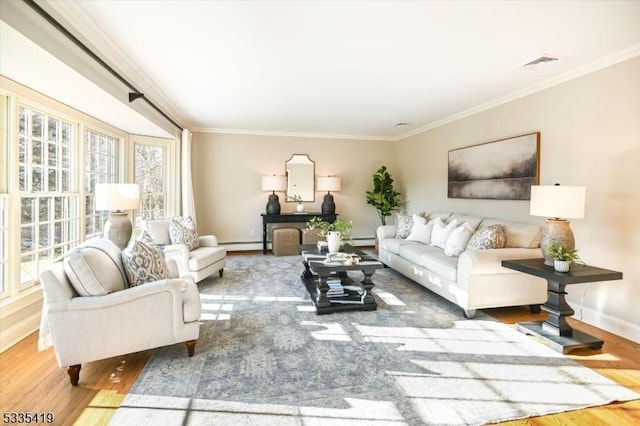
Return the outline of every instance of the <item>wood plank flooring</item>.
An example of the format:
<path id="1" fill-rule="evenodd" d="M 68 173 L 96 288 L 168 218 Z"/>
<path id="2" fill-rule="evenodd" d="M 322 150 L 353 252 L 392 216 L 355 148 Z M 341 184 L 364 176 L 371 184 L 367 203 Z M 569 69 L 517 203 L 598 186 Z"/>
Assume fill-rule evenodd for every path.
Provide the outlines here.
<path id="1" fill-rule="evenodd" d="M 56 425 L 106 425 L 133 384 L 151 355 L 153 351 L 146 351 L 89 363 L 82 367 L 79 386 L 72 388 L 65 370 L 58 368 L 53 348 L 42 352 L 37 351 L 38 334 L 34 333 L 0 355 L 0 407 L 2 412 L 54 412 Z M 603 339 L 605 343 L 602 350 L 577 350 L 568 355 L 584 365 L 635 391 L 640 393 L 640 345 L 628 340 L 570 318 L 569 323 L 575 328 Z M 613 425 L 620 426 L 640 424 L 640 400 L 625 403 L 613 404 L 570 412 L 501 423 L 508 426 L 537 425 L 545 426 L 568 425 Z M 531 314 L 526 308 L 501 308 L 484 311 L 506 324 L 545 318 L 543 314 Z"/>

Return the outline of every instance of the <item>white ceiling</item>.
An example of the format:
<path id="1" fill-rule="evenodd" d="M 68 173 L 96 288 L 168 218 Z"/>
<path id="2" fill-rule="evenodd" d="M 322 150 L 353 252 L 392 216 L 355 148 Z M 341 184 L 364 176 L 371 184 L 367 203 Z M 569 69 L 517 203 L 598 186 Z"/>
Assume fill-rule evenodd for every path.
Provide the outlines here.
<path id="1" fill-rule="evenodd" d="M 182 125 L 194 131 L 206 130 L 354 136 L 395 139 L 451 118 L 525 94 L 640 53 L 640 1 L 338 1 L 326 2 L 298 1 L 128 1 L 96 0 L 69 2 L 49 2 L 52 7 L 143 89 L 145 95 Z M 522 65 L 543 55 L 551 55 L 561 59 L 537 70 L 523 69 Z M 394 126 L 401 121 L 409 126 Z"/>

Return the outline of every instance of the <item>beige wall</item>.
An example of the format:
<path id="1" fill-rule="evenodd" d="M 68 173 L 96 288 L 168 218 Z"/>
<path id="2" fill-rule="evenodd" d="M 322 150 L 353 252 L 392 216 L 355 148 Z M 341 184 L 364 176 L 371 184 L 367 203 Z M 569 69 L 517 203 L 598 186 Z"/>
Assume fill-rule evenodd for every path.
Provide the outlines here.
<path id="1" fill-rule="evenodd" d="M 383 163 L 393 172 L 393 142 L 383 141 L 232 134 L 212 133 L 194 133 L 192 140 L 193 154 L 192 158 L 194 189 L 199 233 L 214 233 L 222 243 L 262 242 L 262 220 L 260 214 L 265 212 L 268 194 L 261 191 L 261 176 L 273 174 L 285 175 L 285 162 L 294 154 L 307 154 L 316 164 L 316 175 L 324 176 L 331 175 L 339 176 L 342 181 L 342 190 L 334 194 L 337 213 L 354 222 L 353 238 L 373 238 L 379 222 L 375 209 L 365 203 L 365 192 L 372 187 L 372 174 Z M 319 211 L 324 193 L 316 192 L 315 203 L 305 203 L 306 211 Z M 284 193 L 279 193 L 282 212 L 293 212 L 297 203 L 284 202 Z"/>
<path id="2" fill-rule="evenodd" d="M 640 235 L 638 216 L 640 212 L 640 56 L 523 98 L 425 132 L 398 142 L 396 146 L 397 179 L 401 190 L 407 194 L 409 211 L 442 209 L 543 224 L 544 218 L 529 216 L 529 203 L 525 201 L 466 200 L 447 199 L 447 154 L 448 150 L 536 131 L 541 131 L 541 184 L 581 185 L 587 188 L 585 219 L 573 219 L 572 225 L 580 255 L 586 263 L 623 272 L 624 280 L 568 286 L 568 298 L 578 316 L 581 301 L 584 295 L 583 319 L 595 325 L 640 342 Z"/>

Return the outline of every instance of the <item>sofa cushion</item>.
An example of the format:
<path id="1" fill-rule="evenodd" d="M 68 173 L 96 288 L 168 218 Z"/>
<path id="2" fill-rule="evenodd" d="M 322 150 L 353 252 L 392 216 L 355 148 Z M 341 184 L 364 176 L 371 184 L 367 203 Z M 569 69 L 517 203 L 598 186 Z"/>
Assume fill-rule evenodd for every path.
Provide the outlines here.
<path id="1" fill-rule="evenodd" d="M 122 253 L 122 258 L 131 287 L 136 286 L 146 283 L 168 278 L 169 276 L 169 270 L 165 259 L 164 252 L 159 248 L 147 245 L 140 241 L 136 240 L 133 245 L 126 248 Z"/>
<path id="2" fill-rule="evenodd" d="M 171 244 L 185 244 L 190 251 L 199 247 L 199 242 L 198 235 L 196 231 L 195 224 L 191 218 L 192 217 L 187 217 L 181 222 L 175 219 L 172 220 L 169 227 L 169 233 L 171 241 Z"/>
<path id="3" fill-rule="evenodd" d="M 441 218 L 437 218 L 434 222 L 434 224 L 431 236 L 431 244 L 444 249 L 448 236 L 459 223 L 455 220 L 454 220 L 446 224 L 444 222 Z"/>
<path id="4" fill-rule="evenodd" d="M 403 245 L 400 249 L 399 256 L 409 261 L 418 265 L 420 264 L 420 260 L 423 255 L 440 251 L 442 250 L 438 248 L 430 245 L 418 243 L 417 244 Z"/>
<path id="5" fill-rule="evenodd" d="M 454 213 L 447 218 L 446 222 L 450 222 L 457 219 L 458 224 L 464 224 L 466 221 L 473 231 L 475 231 L 483 220 L 484 219 L 479 217 L 463 214 L 458 214 Z"/>
<path id="6" fill-rule="evenodd" d="M 449 256 L 445 255 L 443 250 L 437 249 L 432 251 L 426 252 L 420 257 L 417 264 L 424 267 L 446 279 L 453 282 L 457 282 L 457 266 L 459 257 L 455 256 Z"/>
<path id="7" fill-rule="evenodd" d="M 467 245 L 467 250 L 491 249 L 504 248 L 506 241 L 506 236 L 503 225 L 499 224 L 481 227 L 470 238 Z"/>
<path id="8" fill-rule="evenodd" d="M 466 248 L 468 242 L 474 232 L 474 230 L 468 221 L 462 224 L 451 231 L 447 238 L 444 249 L 444 254 L 448 256 L 459 256 Z"/>
<path id="9" fill-rule="evenodd" d="M 223 259 L 226 257 L 226 248 L 217 246 L 213 247 L 209 246 L 200 246 L 190 252 L 190 257 L 188 263 L 189 270 L 194 271 L 198 271 L 213 264 L 214 263 Z"/>
<path id="10" fill-rule="evenodd" d="M 63 260 L 63 268 L 73 287 L 80 296 L 100 296 L 126 288 L 127 282 L 119 248 L 112 242 L 105 238 L 101 238 L 88 241 L 67 253 Z"/>
<path id="11" fill-rule="evenodd" d="M 381 241 L 380 244 L 383 249 L 395 254 L 400 254 L 400 248 L 405 245 L 417 245 L 422 244 L 415 241 L 411 241 L 404 239 L 389 238 Z"/>
<path id="12" fill-rule="evenodd" d="M 481 227 L 499 224 L 503 225 L 506 236 L 506 240 L 505 247 L 512 248 L 537 248 L 540 244 L 540 235 L 541 227 L 538 225 L 487 218 L 481 222 Z"/>
<path id="13" fill-rule="evenodd" d="M 171 240 L 169 232 L 170 224 L 173 219 L 175 219 L 182 223 L 182 216 L 178 216 L 174 218 L 158 219 L 152 219 L 146 220 L 145 224 L 145 228 L 149 234 L 156 244 L 163 245 L 171 245 Z"/>
<path id="14" fill-rule="evenodd" d="M 445 222 L 451 215 L 451 213 L 449 212 L 432 212 L 434 213 L 429 213 L 427 216 L 428 219 L 431 220 L 435 219 L 440 218 Z"/>

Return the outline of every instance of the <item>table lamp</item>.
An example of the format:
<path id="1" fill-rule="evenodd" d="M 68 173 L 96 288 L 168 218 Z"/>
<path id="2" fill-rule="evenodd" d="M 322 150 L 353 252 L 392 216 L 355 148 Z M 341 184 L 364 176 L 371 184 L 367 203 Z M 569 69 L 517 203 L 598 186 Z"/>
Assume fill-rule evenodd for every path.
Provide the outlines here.
<path id="1" fill-rule="evenodd" d="M 127 246 L 132 232 L 132 225 L 127 216 L 127 210 L 138 209 L 140 205 L 140 188 L 138 184 L 111 183 L 100 183 L 95 186 L 96 203 L 94 208 L 98 211 L 110 211 L 109 218 L 105 224 L 103 232 L 104 236 L 112 241 L 122 250 Z"/>
<path id="2" fill-rule="evenodd" d="M 286 176 L 279 176 L 274 175 L 270 176 L 262 176 L 261 186 L 263 191 L 272 191 L 272 194 L 269 195 L 268 202 L 266 206 L 266 214 L 280 214 L 281 210 L 281 207 L 279 202 L 279 198 L 275 191 L 285 191 L 287 186 L 286 180 Z"/>
<path id="3" fill-rule="evenodd" d="M 321 208 L 322 214 L 335 214 L 335 205 L 333 197 L 329 191 L 340 191 L 341 187 L 341 179 L 338 177 L 326 176 L 328 177 L 318 177 L 317 186 L 318 191 L 328 191 L 324 197 L 323 202 Z"/>
<path id="4" fill-rule="evenodd" d="M 553 265 L 553 260 L 548 252 L 551 245 L 561 245 L 571 249 L 575 249 L 575 239 L 567 218 L 584 218 L 586 187 L 568 186 L 561 186 L 558 184 L 549 186 L 531 186 L 530 215 L 547 217 L 546 221 L 541 230 L 540 244 L 546 265 Z"/>

